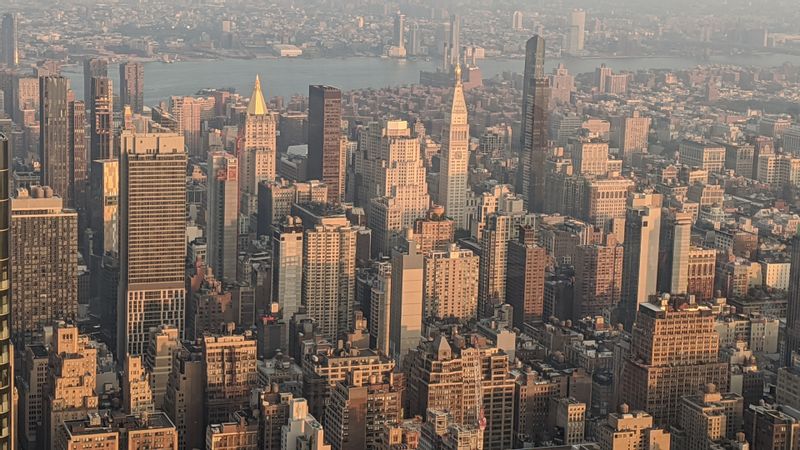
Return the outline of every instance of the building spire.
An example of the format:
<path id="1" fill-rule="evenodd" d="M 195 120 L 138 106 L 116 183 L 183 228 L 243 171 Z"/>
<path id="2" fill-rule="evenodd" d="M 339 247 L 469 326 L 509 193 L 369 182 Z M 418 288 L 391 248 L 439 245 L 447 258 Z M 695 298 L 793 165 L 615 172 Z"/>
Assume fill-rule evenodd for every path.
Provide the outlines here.
<path id="1" fill-rule="evenodd" d="M 248 115 L 264 115 L 268 113 L 268 109 L 262 93 L 261 87 L 260 80 L 258 75 L 256 75 L 255 83 L 253 91 L 248 105 L 247 112 Z"/>

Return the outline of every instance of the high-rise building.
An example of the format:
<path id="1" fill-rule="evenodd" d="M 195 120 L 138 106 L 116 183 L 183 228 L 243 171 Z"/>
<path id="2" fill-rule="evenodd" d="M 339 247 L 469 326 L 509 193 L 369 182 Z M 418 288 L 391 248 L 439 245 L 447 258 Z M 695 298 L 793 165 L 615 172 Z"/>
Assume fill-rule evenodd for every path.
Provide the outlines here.
<path id="1" fill-rule="evenodd" d="M 741 395 L 733 393 L 721 393 L 714 384 L 709 384 L 703 387 L 702 394 L 686 396 L 681 399 L 679 420 L 680 433 L 673 435 L 675 447 L 688 449 L 707 448 L 708 444 L 725 440 L 734 440 L 742 428 L 744 399 Z"/>
<path id="2" fill-rule="evenodd" d="M 364 380 L 351 376 L 346 380 L 338 383 L 331 393 L 323 421 L 327 434 L 327 438 L 333 450 L 359 450 L 376 448 L 383 426 L 398 422 L 402 415 L 402 388 L 395 384 L 391 373 L 388 379 L 374 377 Z"/>
<path id="3" fill-rule="evenodd" d="M 89 102 L 87 106 L 90 111 L 90 154 L 92 161 L 99 160 L 115 159 L 119 157 L 119 152 L 114 149 L 113 99 L 113 85 L 110 78 L 104 76 L 90 78 Z"/>
<path id="4" fill-rule="evenodd" d="M 41 447 L 39 427 L 43 422 L 43 403 L 47 387 L 47 374 L 49 359 L 47 348 L 43 345 L 26 345 L 22 367 L 23 371 L 18 387 L 20 396 L 18 418 L 20 426 L 19 431 L 21 432 L 19 436 L 20 447 L 26 449 L 32 449 Z"/>
<path id="5" fill-rule="evenodd" d="M 571 55 L 576 55 L 584 50 L 585 36 L 585 30 L 586 12 L 582 9 L 574 9 L 570 12 L 569 21 L 569 28 L 567 38 L 567 53 Z"/>
<path id="6" fill-rule="evenodd" d="M 323 427 L 312 415 L 308 413 L 308 405 L 305 399 L 299 398 L 290 400 L 289 406 L 290 410 L 288 424 L 282 427 L 281 450 L 332 450 L 331 445 L 326 443 Z"/>
<path id="7" fill-rule="evenodd" d="M 149 379 L 149 375 L 145 369 L 141 356 L 135 356 L 127 355 L 124 360 L 121 385 L 123 401 L 123 411 L 127 414 L 138 414 L 150 412 L 154 410 L 153 396 Z"/>
<path id="8" fill-rule="evenodd" d="M 52 325 L 59 320 L 75 321 L 78 311 L 78 220 L 76 211 L 64 209 L 62 199 L 54 196 L 48 187 L 33 186 L 30 192 L 21 188 L 11 202 L 12 262 L 12 296 L 15 306 L 12 311 L 12 328 L 18 343 L 30 343 L 42 334 L 42 327 Z"/>
<path id="9" fill-rule="evenodd" d="M 272 291 L 273 295 L 272 301 L 279 304 L 283 318 L 288 322 L 300 309 L 302 304 L 303 270 L 304 232 L 301 221 L 298 217 L 286 216 L 284 220 L 272 234 L 272 252 L 273 270 Z"/>
<path id="10" fill-rule="evenodd" d="M 40 131 L 39 148 L 39 156 L 42 163 L 42 184 L 51 187 L 57 195 L 63 198 L 66 205 L 74 204 L 71 197 L 72 192 L 70 166 L 70 122 L 68 114 L 68 107 L 69 79 L 61 76 L 47 76 L 39 78 Z"/>
<path id="11" fill-rule="evenodd" d="M 460 249 L 454 244 L 450 244 L 448 250 L 433 250 L 425 254 L 424 265 L 424 287 L 425 291 L 424 304 L 424 319 L 442 319 L 455 318 L 463 322 L 477 318 L 478 285 L 479 263 L 480 258 L 470 250 Z"/>
<path id="12" fill-rule="evenodd" d="M 235 281 L 237 277 L 237 271 L 239 224 L 239 185 L 238 180 L 239 172 L 238 161 L 236 157 L 226 152 L 210 152 L 208 159 L 209 169 L 207 185 L 207 233 L 208 253 L 207 264 L 211 267 L 218 278 L 229 281 Z"/>
<path id="13" fill-rule="evenodd" d="M 189 156 L 198 158 L 204 160 L 206 155 L 202 154 L 201 135 L 201 115 L 202 105 L 198 98 L 187 96 L 172 96 L 170 99 L 170 112 L 175 121 L 175 125 L 173 131 L 183 135 L 186 148 Z"/>
<path id="14" fill-rule="evenodd" d="M 412 228 L 416 220 L 425 216 L 430 206 L 425 166 L 420 155 L 419 139 L 412 135 L 407 121 L 390 120 L 382 123 L 373 122 L 361 133 L 356 165 L 358 169 L 357 177 L 359 181 L 356 194 L 356 203 L 368 210 L 367 217 L 369 226 L 373 233 L 373 254 L 389 255 L 392 248 L 401 242 L 404 230 Z"/>
<path id="15" fill-rule="evenodd" d="M 406 16 L 397 11 L 394 20 L 394 32 L 392 41 L 394 46 L 400 49 L 405 49 L 405 22 Z"/>
<path id="16" fill-rule="evenodd" d="M 59 426 L 58 436 L 52 448 L 59 450 L 100 450 L 133 449 L 139 450 L 148 449 L 178 449 L 178 437 L 175 426 L 166 414 L 160 412 L 150 413 L 146 415 L 131 415 L 119 417 L 111 417 L 107 410 L 97 413 L 92 413 L 73 420 L 67 420 Z"/>
<path id="17" fill-rule="evenodd" d="M 608 316 L 618 305 L 621 299 L 624 254 L 623 245 L 618 243 L 613 234 L 608 234 L 604 243 L 595 243 L 576 247 L 573 259 L 575 274 L 573 314 L 573 319 L 578 320 L 585 317 Z"/>
<path id="18" fill-rule="evenodd" d="M 275 180 L 276 174 L 276 120 L 274 115 L 269 111 L 261 89 L 260 78 L 257 76 L 244 118 L 244 123 L 241 129 L 239 144 L 239 163 L 240 175 L 239 182 L 240 190 L 245 197 L 244 202 L 245 207 L 243 212 L 251 214 L 256 212 L 257 205 L 258 185 L 263 181 L 271 182 Z"/>
<path id="19" fill-rule="evenodd" d="M 550 94 L 549 80 L 544 74 L 545 40 L 536 34 L 526 42 L 526 54 L 523 87 L 521 137 L 521 152 L 517 178 L 517 192 L 523 196 L 528 210 L 534 212 L 542 211 L 545 197 L 544 184 L 545 179 L 544 164 L 548 146 L 547 124 L 548 106 Z"/>
<path id="20" fill-rule="evenodd" d="M 691 167 L 697 168 L 711 172 L 723 172 L 725 165 L 725 148 L 720 144 L 691 140 L 685 140 L 680 143 L 678 152 L 681 163 Z"/>
<path id="21" fill-rule="evenodd" d="M 203 448 L 205 444 L 205 424 L 205 404 L 204 360 L 200 349 L 188 344 L 176 349 L 174 355 L 172 363 L 173 364 L 164 399 L 164 410 L 173 421 L 178 432 L 179 448 L 186 449 Z"/>
<path id="22" fill-rule="evenodd" d="M 201 341 L 205 386 L 205 398 L 206 424 L 226 422 L 230 416 L 237 411 L 248 407 L 251 390 L 256 387 L 258 376 L 256 367 L 257 363 L 257 342 L 251 335 L 231 335 L 229 336 L 204 336 Z"/>
<path id="23" fill-rule="evenodd" d="M 344 200 L 345 182 L 346 150 L 344 145 L 341 126 L 342 116 L 342 95 L 340 90 L 332 86 L 312 85 L 309 89 L 308 148 L 308 178 L 319 180 L 328 185 L 328 202 L 334 204 L 340 203 Z"/>
<path id="24" fill-rule="evenodd" d="M 559 65 L 554 69 L 552 74 L 549 77 L 550 81 L 551 93 L 550 99 L 556 104 L 569 104 L 571 99 L 571 95 L 575 90 L 575 77 L 571 74 L 563 63 L 559 63 Z"/>
<path id="25" fill-rule="evenodd" d="M 692 213 L 664 209 L 660 232 L 658 281 L 658 291 L 675 294 L 688 294 L 688 286 L 690 262 L 692 217 Z"/>
<path id="26" fill-rule="evenodd" d="M 323 336 L 334 342 L 343 334 L 348 332 L 352 323 L 355 294 L 356 241 L 357 233 L 355 229 L 346 225 L 317 225 L 306 230 L 303 242 L 303 252 L 302 259 L 303 269 L 301 298 L 308 314 L 315 319 Z"/>
<path id="27" fill-rule="evenodd" d="M 647 303 L 651 295 L 657 294 L 658 260 L 662 205 L 662 194 L 646 193 L 629 196 L 626 215 L 623 266 L 621 311 L 622 319 L 626 329 L 630 330 L 635 318 L 640 304 Z"/>
<path id="28" fill-rule="evenodd" d="M 124 130 L 120 138 L 122 155 L 120 167 L 120 274 L 117 309 L 118 357 L 129 354 L 142 355 L 147 344 L 150 328 L 164 324 L 176 326 L 183 336 L 185 305 L 186 214 L 186 177 L 187 161 L 183 137 L 175 133 L 161 133 L 139 134 Z"/>
<path id="29" fill-rule="evenodd" d="M 69 134 L 68 138 L 69 146 L 69 184 L 71 191 L 67 197 L 70 201 L 67 206 L 74 207 L 83 212 L 82 216 L 88 216 L 86 210 L 89 199 L 89 169 L 90 163 L 86 143 L 86 116 L 85 103 L 81 101 L 69 101 L 68 106 L 68 122 Z"/>
<path id="30" fill-rule="evenodd" d="M 17 19 L 14 13 L 8 13 L 3 16 L 1 29 L 0 40 L 2 43 L 2 62 L 7 68 L 15 68 L 19 63 L 17 28 Z"/>
<path id="31" fill-rule="evenodd" d="M 449 22 L 444 24 L 446 28 L 445 40 L 442 53 L 443 59 L 443 66 L 442 68 L 444 72 L 451 73 L 460 62 L 461 55 L 460 34 L 461 20 L 460 16 L 456 14 L 451 14 L 449 20 Z"/>
<path id="32" fill-rule="evenodd" d="M 572 163 L 575 174 L 587 176 L 605 176 L 608 172 L 608 166 L 609 144 L 601 139 L 581 138 L 573 138 L 569 140 L 572 149 Z"/>
<path id="33" fill-rule="evenodd" d="M 598 426 L 596 432 L 596 440 L 601 450 L 635 449 L 662 449 L 666 450 L 670 449 L 671 441 L 669 432 L 655 426 L 653 416 L 644 411 L 630 411 L 629 405 L 622 405 L 619 412 L 609 414 L 605 421 Z"/>
<path id="34" fill-rule="evenodd" d="M 522 330 L 523 324 L 538 322 L 543 319 L 545 271 L 548 261 L 545 249 L 536 244 L 535 229 L 531 226 L 524 226 L 519 229 L 518 240 L 509 240 L 507 251 L 506 300 L 514 309 L 513 317 L 515 326 Z"/>
<path id="35" fill-rule="evenodd" d="M 61 323 L 56 325 L 50 352 L 47 389 L 44 402 L 43 425 L 44 444 L 41 448 L 54 448 L 56 441 L 58 428 L 63 421 L 78 419 L 97 411 L 99 399 L 95 391 L 97 370 L 97 350 L 86 335 L 79 335 L 76 327 Z"/>
<path id="36" fill-rule="evenodd" d="M 753 449 L 782 449 L 794 447 L 800 438 L 800 418 L 795 410 L 778 406 L 760 405 L 750 405 L 744 412 L 744 431 L 747 440 L 751 445 Z"/>
<path id="37" fill-rule="evenodd" d="M 728 363 L 719 361 L 719 335 L 714 328 L 715 318 L 710 308 L 696 304 L 693 297 L 670 297 L 668 293 L 661 296 L 652 296 L 649 302 L 641 304 L 633 327 L 630 353 L 623 361 L 619 391 L 620 400 L 635 409 L 649 411 L 658 425 L 677 425 L 681 397 L 697 394 L 708 382 L 719 386 L 722 391 L 727 390 L 729 375 Z"/>
<path id="38" fill-rule="evenodd" d="M 391 304 L 389 310 L 389 354 L 400 364 L 408 351 L 416 347 L 422 335 L 422 327 L 424 288 L 424 258 L 414 241 L 409 239 L 407 243 L 407 251 L 396 248 L 392 249 L 391 265 L 392 269 L 391 286 Z"/>
<path id="39" fill-rule="evenodd" d="M 456 79 L 450 110 L 446 113 L 444 126 L 442 132 L 442 143 L 440 161 L 438 199 L 448 217 L 452 218 L 459 229 L 467 229 L 469 225 L 467 221 L 468 167 L 470 155 L 469 146 L 469 132 L 468 113 L 461 80 L 461 67 L 459 63 L 456 67 L 455 75 Z"/>
<path id="40" fill-rule="evenodd" d="M 687 280 L 687 294 L 694 295 L 701 301 L 707 301 L 713 298 L 716 269 L 716 262 L 717 250 L 698 247 L 690 247 L 689 251 L 687 271 L 688 275 Z"/>
<path id="41" fill-rule="evenodd" d="M 481 241 L 481 251 L 479 277 L 478 310 L 478 318 L 492 317 L 494 308 L 505 303 L 506 295 L 508 242 L 512 237 L 513 217 L 501 214 L 488 217 L 488 225 L 483 231 Z"/>
<path id="42" fill-rule="evenodd" d="M 119 64 L 120 85 L 119 88 L 120 101 L 122 106 L 130 106 L 133 113 L 138 114 L 142 113 L 144 105 L 144 64 L 140 62 L 129 61 Z"/>
<path id="43" fill-rule="evenodd" d="M 315 180 L 307 182 L 290 182 L 284 179 L 278 181 L 258 183 L 258 212 L 257 235 L 262 236 L 271 236 L 275 227 L 291 214 L 293 205 L 313 203 L 320 204 L 327 204 L 328 189 L 326 185 Z"/>
<path id="44" fill-rule="evenodd" d="M 92 79 L 97 78 L 108 77 L 108 64 L 107 60 L 100 58 L 88 58 L 83 60 L 84 101 L 87 105 L 87 109 L 91 115 L 93 105 L 92 86 Z"/>
<path id="45" fill-rule="evenodd" d="M 13 449 L 15 445 L 15 436 L 16 432 L 15 415 L 11 406 L 14 402 L 14 353 L 11 341 L 11 333 L 5 333 L 0 338 L 0 374 L 4 374 L 0 379 L 0 404 L 10 405 L 0 411 L 0 446 L 9 449 Z M 12 305 L 10 295 L 10 285 L 11 273 L 9 228 L 11 209 L 7 191 L 0 191 L 0 216 L 6 223 L 5 227 L 0 227 L 0 279 L 6 280 L 0 287 L 0 327 L 6 330 L 11 330 L 11 317 Z M 10 181 L 10 166 L 11 158 L 8 138 L 0 132 L 0 186 L 9 186 Z"/>
<path id="46" fill-rule="evenodd" d="M 455 225 L 453 221 L 445 216 L 444 210 L 441 206 L 433 205 L 425 218 L 417 219 L 414 224 L 414 239 L 419 245 L 421 253 L 425 254 L 435 250 L 446 251 L 454 240 Z"/>
<path id="47" fill-rule="evenodd" d="M 144 366 L 149 375 L 149 381 L 153 399 L 153 403 L 156 409 L 165 410 L 164 403 L 164 398 L 166 393 L 170 375 L 172 369 L 174 352 L 179 349 L 180 344 L 178 329 L 173 326 L 167 326 L 163 325 L 150 330 L 150 334 L 147 351 L 144 357 Z"/>
<path id="48" fill-rule="evenodd" d="M 786 344 L 784 350 L 784 365 L 789 366 L 794 366 L 793 361 L 796 356 L 800 356 L 800 235 L 796 235 L 792 240 L 791 247 L 791 260 L 786 323 Z"/>
<path id="49" fill-rule="evenodd" d="M 618 146 L 625 161 L 629 162 L 633 154 L 638 153 L 646 153 L 648 148 L 648 139 L 652 118 L 648 117 L 641 117 L 639 111 L 634 111 L 631 117 L 626 117 L 622 119 L 619 131 L 620 137 Z"/>
<path id="50" fill-rule="evenodd" d="M 522 12 L 520 11 L 515 11 L 512 15 L 512 29 L 516 31 L 519 31 L 524 29 L 523 20 L 524 17 Z"/>

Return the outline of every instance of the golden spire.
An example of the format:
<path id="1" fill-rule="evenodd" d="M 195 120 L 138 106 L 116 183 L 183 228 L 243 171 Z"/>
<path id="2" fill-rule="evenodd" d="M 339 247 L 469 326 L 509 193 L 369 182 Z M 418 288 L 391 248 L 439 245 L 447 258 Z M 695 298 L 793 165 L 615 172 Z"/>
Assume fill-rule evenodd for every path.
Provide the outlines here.
<path id="1" fill-rule="evenodd" d="M 248 115 L 264 115 L 268 113 L 268 109 L 262 93 L 261 87 L 260 80 L 258 75 L 256 75 L 255 83 L 253 91 L 248 105 L 247 112 Z"/>
<path id="2" fill-rule="evenodd" d="M 455 69 L 455 77 L 456 83 L 457 85 L 462 83 L 462 73 L 461 64 L 457 62 Z"/>

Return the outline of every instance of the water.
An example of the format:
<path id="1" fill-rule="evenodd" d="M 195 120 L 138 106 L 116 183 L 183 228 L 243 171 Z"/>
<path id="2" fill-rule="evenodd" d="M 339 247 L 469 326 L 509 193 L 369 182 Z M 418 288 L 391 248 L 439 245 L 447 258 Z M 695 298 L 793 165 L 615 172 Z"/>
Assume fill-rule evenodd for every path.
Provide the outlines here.
<path id="1" fill-rule="evenodd" d="M 249 60 L 231 59 L 179 62 L 171 64 L 153 62 L 145 64 L 145 103 L 151 106 L 173 95 L 191 95 L 203 88 L 232 87 L 244 95 L 249 95 L 256 74 L 260 75 L 266 96 L 290 96 L 297 93 L 307 94 L 309 84 L 327 84 L 336 86 L 345 90 L 368 87 L 375 88 L 418 83 L 420 70 L 435 70 L 435 61 L 407 61 L 370 57 L 352 57 L 335 59 L 322 58 L 314 59 L 255 59 Z M 615 70 L 632 70 L 658 68 L 680 70 L 707 63 L 732 64 L 744 66 L 773 67 L 788 62 L 800 66 L 800 56 L 767 54 L 740 56 L 716 56 L 707 61 L 686 57 L 631 58 L 607 59 L 551 59 L 546 62 L 548 71 L 562 61 L 572 73 L 591 72 L 603 62 Z M 489 78 L 506 71 L 523 72 L 524 61 L 520 59 L 489 59 L 480 62 L 484 78 Z M 80 67 L 70 67 L 63 72 L 72 79 L 71 85 L 78 98 L 83 98 L 83 81 Z M 118 71 L 116 66 L 111 66 L 108 74 L 118 84 Z"/>

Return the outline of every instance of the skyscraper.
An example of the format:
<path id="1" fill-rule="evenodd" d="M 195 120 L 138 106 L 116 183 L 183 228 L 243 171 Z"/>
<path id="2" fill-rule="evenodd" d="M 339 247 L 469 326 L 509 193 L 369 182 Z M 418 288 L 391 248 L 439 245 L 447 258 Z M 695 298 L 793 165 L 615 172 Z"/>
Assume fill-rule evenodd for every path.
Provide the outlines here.
<path id="1" fill-rule="evenodd" d="M 468 190 L 469 136 L 468 111 L 464 97 L 461 79 L 461 65 L 456 65 L 456 78 L 451 107 L 445 117 L 445 123 L 442 132 L 442 145 L 440 161 L 439 190 L 438 195 L 440 204 L 444 207 L 446 215 L 453 219 L 459 229 L 468 229 L 466 205 Z"/>
<path id="2" fill-rule="evenodd" d="M 206 155 L 201 153 L 201 105 L 197 98 L 188 96 L 183 97 L 179 96 L 174 96 L 170 98 L 170 111 L 175 120 L 175 127 L 174 131 L 181 133 L 184 137 L 188 155 L 194 157 L 204 160 Z"/>
<path id="3" fill-rule="evenodd" d="M 508 241 L 510 240 L 513 223 L 513 218 L 507 215 L 493 215 L 488 218 L 488 223 L 482 234 L 481 241 L 481 251 L 479 281 L 478 318 L 492 317 L 495 306 L 505 303 L 506 288 Z"/>
<path id="4" fill-rule="evenodd" d="M 514 307 L 514 326 L 523 329 L 523 324 L 537 322 L 543 320 L 544 298 L 545 270 L 547 263 L 547 256 L 544 248 L 536 245 L 535 231 L 533 227 L 520 227 L 518 239 L 509 241 L 507 251 L 507 276 L 505 297 L 507 302 Z"/>
<path id="5" fill-rule="evenodd" d="M 257 359 L 257 342 L 251 335 L 231 335 L 229 336 L 206 336 L 202 338 L 201 345 L 206 384 L 205 391 L 205 407 L 207 423 L 218 423 L 227 421 L 231 414 L 248 406 L 251 390 L 255 388 L 258 376 L 256 367 Z"/>
<path id="6" fill-rule="evenodd" d="M 68 102 L 69 82 L 68 78 L 57 76 L 39 77 L 40 111 L 40 134 L 39 151 L 42 164 L 42 184 L 51 187 L 57 195 L 63 198 L 66 204 L 72 205 L 70 181 L 72 177 L 70 171 L 70 121 L 68 115 Z"/>
<path id="7" fill-rule="evenodd" d="M 447 50 L 446 54 L 449 59 L 447 62 L 448 64 L 447 71 L 454 69 L 460 62 L 461 55 L 460 34 L 461 20 L 460 16 L 456 14 L 451 14 L 449 21 L 449 32 L 447 44 Z"/>
<path id="8" fill-rule="evenodd" d="M 523 19 L 524 17 L 522 12 L 520 11 L 515 11 L 512 15 L 512 29 L 516 31 L 520 31 L 524 28 L 523 23 Z"/>
<path id="9" fill-rule="evenodd" d="M 85 103 L 82 101 L 70 101 L 68 105 L 69 137 L 69 167 L 70 179 L 69 183 L 71 191 L 67 197 L 71 200 L 66 205 L 82 210 L 86 208 L 88 199 L 89 179 L 89 158 L 86 145 L 86 135 L 85 131 L 86 121 L 86 116 Z"/>
<path id="10" fill-rule="evenodd" d="M 391 302 L 389 310 L 389 354 L 400 364 L 408 351 L 416 347 L 422 335 L 423 299 L 424 259 L 413 240 L 408 240 L 407 245 L 407 251 L 403 251 L 398 248 L 392 250 L 391 265 L 392 269 L 391 290 Z"/>
<path id="11" fill-rule="evenodd" d="M 448 250 L 432 250 L 425 255 L 424 266 L 424 318 L 429 319 L 447 319 L 454 318 L 464 322 L 477 318 L 478 280 L 480 258 L 471 251 L 459 249 L 455 244 L 450 244 Z"/>
<path id="12" fill-rule="evenodd" d="M 342 142 L 341 120 L 342 116 L 341 93 L 339 89 L 330 86 L 312 85 L 309 89 L 308 159 L 308 178 L 323 181 L 328 187 L 328 202 L 334 204 L 340 203 L 344 200 L 345 180 L 345 148 Z"/>
<path id="13" fill-rule="evenodd" d="M 263 181 L 275 181 L 276 171 L 276 124 L 275 117 L 268 109 L 262 93 L 259 77 L 257 76 L 246 112 L 240 136 L 239 160 L 240 176 L 239 182 L 240 190 L 245 197 L 243 204 L 246 206 L 243 212 L 247 214 L 255 213 L 257 206 L 258 184 Z"/>
<path id="14" fill-rule="evenodd" d="M 90 137 L 92 161 L 98 160 L 115 159 L 120 155 L 115 151 L 114 146 L 113 103 L 113 82 L 107 77 L 94 77 L 91 79 L 89 100 L 91 137 Z"/>
<path id="15" fill-rule="evenodd" d="M 586 12 L 582 9 L 574 9 L 570 12 L 569 23 L 569 28 L 567 36 L 567 54 L 576 55 L 583 51 L 585 38 L 585 30 Z"/>
<path id="16" fill-rule="evenodd" d="M 120 84 L 119 88 L 120 92 L 120 101 L 122 106 L 129 105 L 134 113 L 141 114 L 144 106 L 144 65 L 140 62 L 127 61 L 119 65 Z"/>
<path id="17" fill-rule="evenodd" d="M 403 49 L 405 48 L 405 15 L 397 12 L 395 16 L 394 23 L 394 29 L 393 42 L 394 46 Z"/>
<path id="18" fill-rule="evenodd" d="M 174 133 L 138 134 L 125 130 L 121 136 L 122 157 L 120 167 L 120 273 L 117 314 L 118 358 L 128 354 L 139 355 L 144 353 L 151 328 L 164 324 L 176 326 L 183 336 L 184 326 L 185 294 L 186 222 L 186 173 L 187 161 L 183 137 Z"/>
<path id="19" fill-rule="evenodd" d="M 239 187 L 238 182 L 239 170 L 237 157 L 222 151 L 209 153 L 209 171 L 207 185 L 208 190 L 207 199 L 207 223 L 208 265 L 214 270 L 214 274 L 220 279 L 234 282 L 237 278 L 238 238 L 239 232 Z"/>
<path id="20" fill-rule="evenodd" d="M 14 400 L 14 378 L 13 374 L 14 356 L 13 346 L 11 342 L 11 332 L 0 335 L 0 404 L 9 405 L 0 411 L 0 448 L 13 449 L 15 444 L 14 435 L 16 433 L 13 408 Z M 0 217 L 5 225 L 0 227 L 0 278 L 3 282 L 0 286 L 0 328 L 11 331 L 11 310 L 10 285 L 11 273 L 9 227 L 11 209 L 7 190 L 0 190 Z M 0 132 L 0 186 L 8 186 L 10 181 L 10 163 L 11 159 L 8 138 Z"/>
<path id="21" fill-rule="evenodd" d="M 2 62 L 9 68 L 15 68 L 19 63 L 18 47 L 17 28 L 17 23 L 16 16 L 12 13 L 8 13 L 3 16 L 2 22 L 2 26 L 0 38 L 2 42 Z"/>
<path id="22" fill-rule="evenodd" d="M 626 329 L 630 330 L 636 317 L 639 305 L 647 302 L 650 296 L 657 293 L 658 255 L 660 234 L 662 203 L 662 194 L 648 193 L 646 194 L 633 194 L 628 200 L 628 207 L 626 212 L 622 286 L 622 320 Z"/>
<path id="23" fill-rule="evenodd" d="M 29 192 L 21 188 L 11 203 L 12 251 L 12 295 L 16 306 L 12 312 L 14 336 L 17 342 L 31 342 L 35 336 L 41 336 L 42 327 L 51 325 L 58 320 L 73 320 L 77 319 L 78 299 L 78 232 L 77 213 L 73 210 L 64 210 L 62 199 L 53 196 L 52 189 L 35 186 Z"/>
<path id="24" fill-rule="evenodd" d="M 675 294 L 687 294 L 690 264 L 691 232 L 693 221 L 691 213 L 665 209 L 662 214 L 662 221 L 660 233 L 658 282 L 658 291 Z"/>
<path id="25" fill-rule="evenodd" d="M 547 125 L 548 106 L 550 95 L 549 79 L 544 75 L 545 41 L 540 36 L 535 35 L 526 42 L 526 55 L 524 77 L 522 106 L 521 143 L 522 154 L 520 156 L 517 181 L 517 192 L 525 198 L 527 210 L 534 212 L 541 211 L 544 206 L 544 180 L 544 164 L 548 146 Z"/>
<path id="26" fill-rule="evenodd" d="M 277 226 L 272 235 L 273 269 L 273 302 L 279 303 L 284 320 L 289 321 L 300 309 L 302 302 L 301 298 L 303 269 L 303 228 L 300 218 L 288 216 Z"/>
<path id="27" fill-rule="evenodd" d="M 577 246 L 573 258 L 575 270 L 573 319 L 578 320 L 585 317 L 605 316 L 616 308 L 620 301 L 622 288 L 623 266 L 623 246 L 619 244 L 613 234 L 607 234 L 605 243 L 599 243 Z"/>
<path id="28" fill-rule="evenodd" d="M 302 299 L 308 314 L 314 318 L 324 336 L 334 342 L 343 334 L 348 332 L 353 319 L 352 312 L 355 296 L 356 229 L 345 225 L 326 225 L 322 224 L 306 230 L 303 243 L 303 258 Z"/>
<path id="29" fill-rule="evenodd" d="M 93 105 L 92 87 L 92 83 L 93 78 L 99 78 L 108 77 L 108 64 L 107 60 L 99 58 L 88 58 L 83 61 L 84 98 L 84 100 L 90 113 L 91 113 Z"/>
<path id="30" fill-rule="evenodd" d="M 800 356 L 800 235 L 795 235 L 792 240 L 791 251 L 791 260 L 787 310 L 786 341 L 784 359 L 784 365 L 791 367 L 794 355 Z"/>

